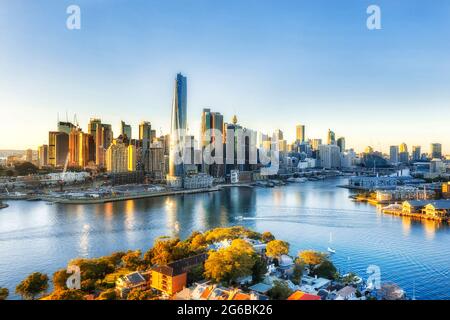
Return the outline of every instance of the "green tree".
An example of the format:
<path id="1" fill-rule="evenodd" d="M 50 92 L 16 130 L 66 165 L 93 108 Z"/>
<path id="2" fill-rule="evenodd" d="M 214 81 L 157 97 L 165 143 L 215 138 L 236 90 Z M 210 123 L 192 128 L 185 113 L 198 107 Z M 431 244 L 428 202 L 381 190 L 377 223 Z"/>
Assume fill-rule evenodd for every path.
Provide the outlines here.
<path id="1" fill-rule="evenodd" d="M 68 290 L 57 290 L 52 293 L 49 297 L 50 300 L 85 300 L 84 294 L 85 293 L 80 290 L 66 289 Z"/>
<path id="2" fill-rule="evenodd" d="M 6 300 L 6 298 L 7 298 L 9 294 L 9 290 L 6 288 L 4 288 L 0 287 L 0 300 Z"/>
<path id="3" fill-rule="evenodd" d="M 36 272 L 31 274 L 20 283 L 16 288 L 16 293 L 20 295 L 25 299 L 34 299 L 41 294 L 45 292 L 48 288 L 48 276 L 38 272 Z"/>
<path id="4" fill-rule="evenodd" d="M 151 289 L 147 290 L 139 288 L 136 288 L 131 290 L 127 297 L 127 300 L 150 300 L 156 297 L 156 295 Z"/>
<path id="5" fill-rule="evenodd" d="M 310 271 L 311 270 L 316 266 L 322 263 L 325 259 L 325 255 L 322 253 L 312 250 L 306 250 L 299 253 L 299 257 L 300 261 L 309 266 Z"/>
<path id="6" fill-rule="evenodd" d="M 101 293 L 97 299 L 98 300 L 117 300 L 118 298 L 117 293 L 115 289 L 107 289 Z"/>
<path id="7" fill-rule="evenodd" d="M 333 263 L 330 260 L 326 259 L 324 261 L 315 267 L 312 271 L 313 275 L 318 275 L 316 276 L 321 277 L 329 279 L 334 279 L 336 275 L 337 270 Z"/>
<path id="8" fill-rule="evenodd" d="M 29 162 L 22 162 L 24 163 L 16 164 L 15 166 L 15 170 L 19 176 L 23 176 L 37 173 L 38 172 L 38 168 L 36 166 Z"/>
<path id="9" fill-rule="evenodd" d="M 68 274 L 66 269 L 61 269 L 53 273 L 52 281 L 54 286 L 55 291 L 56 290 L 63 290 L 67 289 L 67 285 L 66 284 L 67 280 L 70 276 L 70 274 Z"/>
<path id="10" fill-rule="evenodd" d="M 294 266 L 292 277 L 292 282 L 297 285 L 299 285 L 300 284 L 304 269 L 304 265 L 301 263 L 296 262 Z"/>
<path id="11" fill-rule="evenodd" d="M 260 257 L 257 257 L 255 260 L 254 267 L 253 265 L 252 272 L 252 281 L 253 283 L 257 283 L 263 280 L 264 276 L 267 272 L 267 264 L 265 260 Z"/>
<path id="12" fill-rule="evenodd" d="M 137 251 L 128 251 L 121 259 L 124 266 L 126 268 L 133 271 L 137 270 L 142 266 L 143 262 L 141 258 L 142 255 L 140 250 L 135 250 Z"/>
<path id="13" fill-rule="evenodd" d="M 287 242 L 280 240 L 273 240 L 268 243 L 267 242 L 266 251 L 266 255 L 271 258 L 277 258 L 288 253 L 289 251 L 289 245 Z"/>
<path id="14" fill-rule="evenodd" d="M 268 292 L 268 296 L 273 300 L 285 300 L 293 293 L 292 291 L 284 281 L 275 281 L 273 286 Z"/>
<path id="15" fill-rule="evenodd" d="M 243 239 L 235 239 L 229 247 L 221 249 L 217 251 L 210 252 L 209 256 L 205 263 L 205 276 L 210 279 L 216 282 L 225 282 L 229 283 L 236 280 L 240 277 L 252 274 L 252 269 L 256 260 L 256 255 L 251 245 Z"/>
<path id="16" fill-rule="evenodd" d="M 195 282 L 196 282 L 200 281 L 204 279 L 204 272 L 205 270 L 203 264 L 201 264 L 196 266 L 195 266 L 188 271 L 187 276 L 187 282 L 189 285 Z"/>

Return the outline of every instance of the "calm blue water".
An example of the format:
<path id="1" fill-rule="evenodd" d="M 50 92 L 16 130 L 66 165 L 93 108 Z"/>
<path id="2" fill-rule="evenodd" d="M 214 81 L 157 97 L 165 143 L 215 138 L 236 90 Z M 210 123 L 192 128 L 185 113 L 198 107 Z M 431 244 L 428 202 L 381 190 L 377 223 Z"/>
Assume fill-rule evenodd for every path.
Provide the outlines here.
<path id="1" fill-rule="evenodd" d="M 157 236 L 166 235 L 185 237 L 195 230 L 204 230 L 219 226 L 242 224 L 257 231 L 271 231 L 279 238 L 290 242 L 292 255 L 303 249 L 326 250 L 329 244 L 329 236 L 332 232 L 333 246 L 337 251 L 333 259 L 342 272 L 353 270 L 365 278 L 368 265 L 378 265 L 381 270 L 382 281 L 393 281 L 403 287 L 411 297 L 414 285 L 417 299 L 450 299 L 450 227 L 432 222 L 413 221 L 409 219 L 381 214 L 371 205 L 351 202 L 348 198 L 349 190 L 334 187 L 345 182 L 341 179 L 303 183 L 269 189 L 257 188 L 253 189 L 235 188 L 213 193 L 148 199 L 95 205 L 48 205 L 43 202 L 9 201 L 10 208 L 0 210 L 0 286 L 7 286 L 12 294 L 16 285 L 31 272 L 38 271 L 51 275 L 54 271 L 65 266 L 69 260 L 75 257 L 94 257 L 108 254 L 116 250 L 138 249 L 147 250 Z M 235 218 L 241 215 L 250 219 L 238 222 Z"/>

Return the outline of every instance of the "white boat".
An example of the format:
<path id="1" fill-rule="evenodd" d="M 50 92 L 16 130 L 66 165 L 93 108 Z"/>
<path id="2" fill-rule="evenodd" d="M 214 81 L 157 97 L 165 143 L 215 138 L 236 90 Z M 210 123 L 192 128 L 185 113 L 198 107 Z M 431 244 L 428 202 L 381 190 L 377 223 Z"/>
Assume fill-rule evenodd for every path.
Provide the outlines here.
<path id="1" fill-rule="evenodd" d="M 333 254 L 336 253 L 336 250 L 334 249 L 330 246 L 327 248 L 327 251 Z M 332 240 L 332 234 L 330 231 L 330 237 L 329 242 L 331 246 Z"/>

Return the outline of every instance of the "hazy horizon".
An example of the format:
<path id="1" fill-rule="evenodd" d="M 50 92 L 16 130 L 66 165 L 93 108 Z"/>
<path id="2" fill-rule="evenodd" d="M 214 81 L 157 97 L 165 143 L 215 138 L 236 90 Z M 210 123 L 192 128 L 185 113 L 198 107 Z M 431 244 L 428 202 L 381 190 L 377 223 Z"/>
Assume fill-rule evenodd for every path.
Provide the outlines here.
<path id="1" fill-rule="evenodd" d="M 450 1 L 438 0 L 430 8 L 425 0 L 374 1 L 351 0 L 340 3 L 325 1 L 278 1 L 234 0 L 223 2 L 206 0 L 186 1 L 112 1 L 94 0 L 34 2 L 19 0 L 0 3 L 0 62 L 0 105 L 4 114 L 0 128 L 0 149 L 36 149 L 38 145 L 48 144 L 48 131 L 56 129 L 57 114 L 64 121 L 68 112 L 70 122 L 75 112 L 84 131 L 91 116 L 101 118 L 103 122 L 112 124 L 116 137 L 121 119 L 132 126 L 135 139 L 139 121 L 150 121 L 157 134 L 169 132 L 174 77 L 179 71 L 188 77 L 188 122 L 191 133 L 198 137 L 201 112 L 205 106 L 224 115 L 224 121 L 230 121 L 235 113 L 243 126 L 265 133 L 281 129 L 289 143 L 294 141 L 296 124 L 305 124 L 307 137 L 326 139 L 327 129 L 332 129 L 337 137 L 345 136 L 347 146 L 359 152 L 369 145 L 378 151 L 388 152 L 389 146 L 405 142 L 409 146 L 422 145 L 422 152 L 428 152 L 431 142 L 443 143 L 443 153 L 450 153 L 450 105 L 450 20 Z M 75 3 L 81 7 L 81 30 L 66 29 L 66 7 Z M 372 4 L 380 5 L 382 30 L 367 30 L 367 7 Z"/>

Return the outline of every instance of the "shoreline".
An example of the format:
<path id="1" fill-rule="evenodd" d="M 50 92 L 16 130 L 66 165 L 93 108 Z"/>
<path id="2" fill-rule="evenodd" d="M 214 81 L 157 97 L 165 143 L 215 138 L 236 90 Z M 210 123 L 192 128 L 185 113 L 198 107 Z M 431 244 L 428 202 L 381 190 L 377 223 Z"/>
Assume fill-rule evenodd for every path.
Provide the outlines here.
<path id="1" fill-rule="evenodd" d="M 192 194 L 213 192 L 220 191 L 220 187 L 213 187 L 209 188 L 195 189 L 181 190 L 177 190 L 158 192 L 144 193 L 133 195 L 127 195 L 121 196 L 100 198 L 84 199 L 71 199 L 63 198 L 45 197 L 41 197 L 40 200 L 59 204 L 94 204 L 114 202 L 132 200 L 148 198 L 178 195 Z"/>

